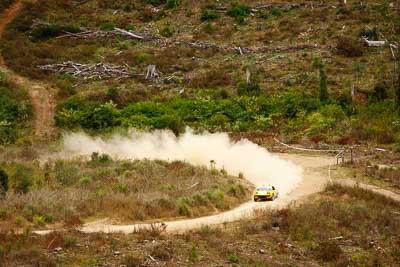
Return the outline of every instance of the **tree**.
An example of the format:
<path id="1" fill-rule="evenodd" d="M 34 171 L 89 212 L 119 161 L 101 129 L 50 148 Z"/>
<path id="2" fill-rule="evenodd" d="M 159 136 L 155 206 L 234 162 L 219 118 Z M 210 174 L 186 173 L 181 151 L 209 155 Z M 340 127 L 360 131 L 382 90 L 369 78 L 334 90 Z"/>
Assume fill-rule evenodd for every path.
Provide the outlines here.
<path id="1" fill-rule="evenodd" d="M 0 192 L 2 191 L 7 192 L 8 190 L 8 176 L 4 170 L 0 169 Z"/>
<path id="2" fill-rule="evenodd" d="M 320 68 L 320 72 L 319 70 L 320 76 L 319 93 L 319 98 L 322 103 L 325 103 L 329 98 L 327 86 L 327 78 L 325 72 L 323 68 Z"/>
<path id="3" fill-rule="evenodd" d="M 327 86 L 327 79 L 324 68 L 324 65 L 320 57 L 317 57 L 313 59 L 312 67 L 319 70 L 319 98 L 321 102 L 321 103 L 325 103 L 329 98 L 329 96 Z"/>

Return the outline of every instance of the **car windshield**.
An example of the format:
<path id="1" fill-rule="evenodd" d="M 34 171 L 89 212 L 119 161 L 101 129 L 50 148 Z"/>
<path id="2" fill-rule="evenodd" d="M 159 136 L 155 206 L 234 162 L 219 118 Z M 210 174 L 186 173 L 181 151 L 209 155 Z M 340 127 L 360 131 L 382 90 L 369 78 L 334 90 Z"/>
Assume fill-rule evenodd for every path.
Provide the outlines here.
<path id="1" fill-rule="evenodd" d="M 260 186 L 255 189 L 259 190 L 273 190 L 272 186 Z"/>

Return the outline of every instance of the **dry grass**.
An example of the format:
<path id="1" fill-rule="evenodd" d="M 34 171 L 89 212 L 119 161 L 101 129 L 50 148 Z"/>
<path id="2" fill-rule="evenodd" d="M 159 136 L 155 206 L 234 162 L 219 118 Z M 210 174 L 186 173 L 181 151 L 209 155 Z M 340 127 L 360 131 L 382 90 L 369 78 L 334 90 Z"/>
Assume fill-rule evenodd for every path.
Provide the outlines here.
<path id="1" fill-rule="evenodd" d="M 371 266 L 375 265 L 396 266 L 400 256 L 400 240 L 397 234 L 400 230 L 400 221 L 398 216 L 399 204 L 373 193 L 357 188 L 346 187 L 338 185 L 330 185 L 325 192 L 311 202 L 278 211 L 267 211 L 258 218 L 227 225 L 223 229 L 206 227 L 199 230 L 180 235 L 164 235 L 159 233 L 141 232 L 130 235 L 81 234 L 74 232 L 59 233 L 44 237 L 27 234 L 18 236 L 12 235 L 1 235 L 2 249 L 0 255 L 3 265 L 28 264 L 33 261 L 56 263 L 62 262 L 69 265 L 83 265 L 88 262 L 108 265 L 130 264 L 129 266 L 153 266 L 156 262 L 165 266 L 174 266 L 179 262 L 192 266 L 237 264 L 241 266 L 264 266 L 266 262 L 272 265 L 317 266 Z M 51 253 L 56 246 L 62 247 L 62 252 Z M 83 251 L 82 244 L 88 244 Z"/>
<path id="2" fill-rule="evenodd" d="M 114 161 L 101 157 L 97 160 L 87 161 L 76 160 L 68 161 L 60 160 L 46 164 L 43 168 L 33 167 L 23 172 L 28 177 L 33 174 L 36 178 L 31 180 L 24 191 L 29 190 L 25 195 L 12 190 L 7 193 L 4 199 L 0 200 L 0 206 L 4 219 L 1 225 L 5 228 L 19 227 L 25 225 L 41 226 L 45 223 L 63 222 L 72 226 L 89 217 L 107 217 L 119 221 L 140 221 L 161 218 L 170 218 L 182 216 L 195 217 L 221 210 L 229 209 L 249 198 L 250 186 L 245 180 L 235 177 L 230 177 L 219 171 L 210 171 L 205 168 L 194 167 L 183 162 L 143 161 Z M 16 164 L 3 165 L 10 175 L 12 189 L 15 182 L 12 179 L 22 179 L 22 175 L 14 178 L 13 173 L 23 166 Z"/>

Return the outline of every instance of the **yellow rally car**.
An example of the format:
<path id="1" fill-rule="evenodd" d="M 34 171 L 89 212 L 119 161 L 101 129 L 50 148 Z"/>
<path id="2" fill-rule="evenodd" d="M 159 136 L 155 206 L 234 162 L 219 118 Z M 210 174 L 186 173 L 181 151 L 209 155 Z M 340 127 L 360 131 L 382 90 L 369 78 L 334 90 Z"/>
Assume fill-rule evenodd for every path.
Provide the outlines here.
<path id="1" fill-rule="evenodd" d="M 278 192 L 274 186 L 261 186 L 257 187 L 254 193 L 254 201 L 269 200 L 273 200 L 277 198 L 278 196 Z"/>

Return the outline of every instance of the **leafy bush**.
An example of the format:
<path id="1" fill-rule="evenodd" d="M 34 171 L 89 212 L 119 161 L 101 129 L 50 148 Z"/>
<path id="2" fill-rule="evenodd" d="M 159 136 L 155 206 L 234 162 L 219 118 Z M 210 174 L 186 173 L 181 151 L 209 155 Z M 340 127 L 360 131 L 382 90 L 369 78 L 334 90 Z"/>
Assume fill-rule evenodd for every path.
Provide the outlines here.
<path id="1" fill-rule="evenodd" d="M 51 38 L 56 37 L 62 32 L 61 27 L 55 24 L 50 24 L 48 25 L 42 25 L 37 27 L 32 30 L 31 34 L 33 41 L 41 41 L 46 40 Z"/>
<path id="2" fill-rule="evenodd" d="M 242 4 L 240 4 L 234 3 L 227 12 L 228 15 L 234 18 L 242 19 L 250 15 L 251 11 L 249 6 Z"/>
<path id="3" fill-rule="evenodd" d="M 150 55 L 144 52 L 142 52 L 138 53 L 135 57 L 136 61 L 139 63 L 143 63 L 147 61 L 150 57 Z"/>
<path id="4" fill-rule="evenodd" d="M 179 214 L 183 216 L 190 216 L 191 212 L 190 211 L 190 207 L 189 200 L 186 198 L 182 198 L 178 199 L 177 203 L 179 211 Z"/>
<path id="5" fill-rule="evenodd" d="M 110 31 L 114 30 L 117 25 L 114 23 L 110 22 L 106 22 L 100 25 L 100 29 L 104 31 Z"/>
<path id="6" fill-rule="evenodd" d="M 21 193 L 26 193 L 30 190 L 29 189 L 33 184 L 33 178 L 34 174 L 33 169 L 23 165 L 17 165 L 15 171 L 11 176 L 10 178 L 11 186 L 16 192 Z"/>
<path id="7" fill-rule="evenodd" d="M 271 11 L 271 15 L 272 15 L 276 17 L 280 17 L 282 15 L 282 11 L 278 8 L 274 7 Z"/>
<path id="8" fill-rule="evenodd" d="M 345 119 L 346 115 L 340 106 L 331 104 L 333 105 L 328 105 L 321 107 L 318 111 L 311 114 L 306 118 L 310 126 L 307 130 L 307 136 L 313 136 L 332 131 L 335 126 L 340 122 Z"/>
<path id="9" fill-rule="evenodd" d="M 217 11 L 208 9 L 205 9 L 202 14 L 201 19 L 202 21 L 215 20 L 219 18 L 219 13 Z"/>
<path id="10" fill-rule="evenodd" d="M 115 126 L 132 127 L 140 129 L 170 129 L 177 133 L 182 131 L 185 126 L 202 129 L 217 130 L 223 129 L 237 131 L 241 131 L 261 129 L 265 130 L 270 124 L 270 116 L 277 114 L 286 118 L 295 118 L 300 111 L 309 112 L 318 109 L 318 100 L 310 93 L 300 90 L 291 90 L 272 97 L 266 98 L 262 96 L 254 97 L 245 96 L 222 99 L 209 100 L 204 98 L 187 99 L 175 98 L 162 102 L 149 101 L 133 103 L 119 110 L 114 107 L 108 107 L 113 110 L 106 114 L 111 114 L 111 118 L 103 115 L 104 104 L 86 103 L 76 98 L 71 98 L 59 106 L 55 118 L 58 126 L 68 128 L 82 127 L 91 130 L 104 130 Z M 255 95 L 259 87 L 251 87 L 246 93 Z"/>
<path id="11" fill-rule="evenodd" d="M 11 144 L 15 142 L 19 137 L 22 130 L 27 127 L 28 121 L 32 115 L 32 111 L 31 106 L 26 99 L 24 95 L 23 97 L 16 95 L 19 91 L 15 89 L 11 89 L 7 82 L 0 77 L 0 145 L 5 144 Z"/>
<path id="12" fill-rule="evenodd" d="M 233 264 L 238 263 L 239 263 L 239 258 L 236 253 L 232 252 L 234 253 L 229 253 L 228 257 L 228 261 Z"/>
<path id="13" fill-rule="evenodd" d="M 239 84 L 238 82 L 238 95 L 241 96 L 255 96 L 259 95 L 261 90 L 260 85 L 256 82 L 252 82 L 248 83 L 248 84 L 244 82 L 240 82 Z"/>
<path id="14" fill-rule="evenodd" d="M 147 4 L 148 3 L 154 6 L 157 6 L 162 4 L 165 3 L 165 0 L 147 0 Z"/>
<path id="15" fill-rule="evenodd" d="M 3 190 L 4 192 L 8 191 L 8 176 L 6 172 L 2 169 L 0 167 L 0 194 Z"/>
<path id="16" fill-rule="evenodd" d="M 172 27 L 168 25 L 166 26 L 160 30 L 160 35 L 167 38 L 172 37 L 174 32 Z"/>
<path id="17" fill-rule="evenodd" d="M 167 0 L 166 3 L 167 8 L 171 9 L 179 7 L 178 6 L 178 0 Z"/>

